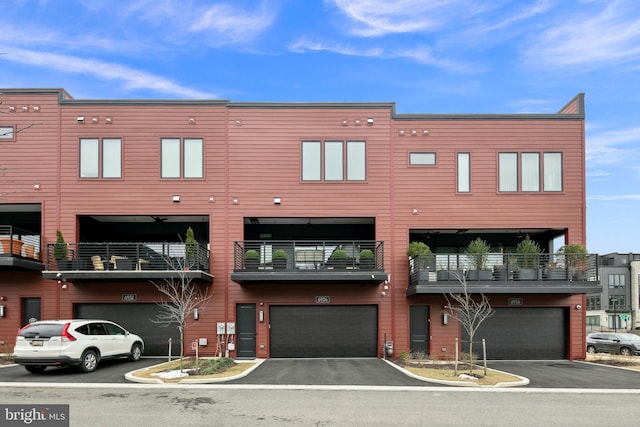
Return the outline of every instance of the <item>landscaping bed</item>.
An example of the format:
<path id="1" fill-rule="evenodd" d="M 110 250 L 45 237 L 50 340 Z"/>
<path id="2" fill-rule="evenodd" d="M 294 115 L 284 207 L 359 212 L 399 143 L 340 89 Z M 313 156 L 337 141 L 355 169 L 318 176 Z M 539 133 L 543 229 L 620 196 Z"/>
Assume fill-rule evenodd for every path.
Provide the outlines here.
<path id="1" fill-rule="evenodd" d="M 231 377 L 239 375 L 256 364 L 254 363 L 238 363 L 230 358 L 199 358 L 197 361 L 193 358 L 184 358 L 146 368 L 132 373 L 134 377 L 146 379 L 156 379 L 166 383 L 176 383 L 189 379 L 195 379 L 204 381 Z"/>

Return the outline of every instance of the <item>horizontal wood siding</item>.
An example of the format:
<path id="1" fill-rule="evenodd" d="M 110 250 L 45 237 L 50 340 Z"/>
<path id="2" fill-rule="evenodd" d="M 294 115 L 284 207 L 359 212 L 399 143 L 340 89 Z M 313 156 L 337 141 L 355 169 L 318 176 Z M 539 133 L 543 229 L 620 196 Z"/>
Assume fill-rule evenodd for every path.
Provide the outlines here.
<path id="1" fill-rule="evenodd" d="M 395 118 L 392 105 L 262 105 L 239 105 L 167 102 L 58 102 L 58 92 L 4 93 L 2 107 L 16 105 L 16 111 L 0 119 L 19 128 L 35 125 L 19 134 L 16 141 L 1 142 L 4 177 L 15 191 L 1 198 L 0 203 L 42 203 L 43 246 L 54 241 L 59 228 L 69 243 L 78 240 L 77 215 L 207 215 L 209 222 L 214 296 L 187 332 L 187 341 L 204 336 L 215 340 L 215 322 L 234 320 L 236 303 L 254 303 L 267 314 L 270 304 L 315 304 L 315 296 L 330 295 L 332 304 L 377 304 L 379 343 L 385 335 L 394 342 L 396 353 L 409 350 L 409 305 L 430 305 L 432 346 L 440 356 L 449 354 L 459 328 L 441 325 L 442 296 L 406 297 L 408 271 L 406 251 L 410 229 L 507 228 L 566 228 L 571 241 L 585 243 L 584 121 L 565 115 L 579 112 L 579 98 L 563 109 L 558 119 L 529 117 Z M 384 242 L 385 269 L 390 275 L 389 290 L 382 296 L 382 285 L 368 287 L 344 285 L 241 286 L 229 280 L 233 267 L 233 243 L 244 239 L 244 217 L 375 217 L 375 239 Z M 161 298 L 151 283 L 97 283 L 72 285 L 64 292 L 52 281 L 44 281 L 38 273 L 3 272 L 0 294 L 8 297 L 8 318 L 0 322 L 0 339 L 13 339 L 18 326 L 20 297 L 42 295 L 44 317 L 71 317 L 74 302 L 120 302 L 122 293 L 137 293 L 139 302 L 152 302 Z M 366 141 L 366 180 L 362 182 L 302 182 L 301 177 L 301 142 L 307 140 Z M 499 152 L 563 152 L 563 192 L 499 194 L 497 161 Z M 161 179 L 160 174 L 160 140 L 164 137 L 204 138 L 204 179 Z M 122 137 L 123 179 L 79 179 L 79 139 Z M 570 310 L 570 358 L 583 356 L 584 311 Z M 471 193 L 456 193 L 456 164 L 458 152 L 471 153 Z M 584 306 L 583 295 L 571 296 L 526 296 L 527 305 L 554 306 Z M 268 357 L 268 320 L 257 325 L 258 357 Z M 435 166 L 409 166 L 410 152 L 435 152 Z M 506 304 L 503 297 L 491 296 L 495 305 Z M 172 203 L 173 194 L 181 195 L 180 203 Z M 77 116 L 85 116 L 84 124 L 77 124 Z M 274 196 L 283 198 L 278 206 L 273 203 Z"/>

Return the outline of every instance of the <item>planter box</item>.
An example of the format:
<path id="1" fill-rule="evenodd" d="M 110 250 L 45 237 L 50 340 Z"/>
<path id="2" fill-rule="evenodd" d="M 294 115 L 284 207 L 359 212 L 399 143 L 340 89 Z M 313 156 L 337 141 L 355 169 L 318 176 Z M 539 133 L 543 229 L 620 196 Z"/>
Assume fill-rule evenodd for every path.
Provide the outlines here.
<path id="1" fill-rule="evenodd" d="M 491 270 L 469 270 L 467 274 L 467 280 L 470 281 L 491 281 L 493 278 L 493 274 Z"/>

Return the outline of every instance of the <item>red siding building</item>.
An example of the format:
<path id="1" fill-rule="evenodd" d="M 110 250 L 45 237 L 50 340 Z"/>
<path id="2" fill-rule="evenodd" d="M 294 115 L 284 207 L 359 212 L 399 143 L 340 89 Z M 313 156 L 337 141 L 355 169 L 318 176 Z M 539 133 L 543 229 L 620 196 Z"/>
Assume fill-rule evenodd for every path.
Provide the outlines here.
<path id="1" fill-rule="evenodd" d="M 235 357 L 382 357 L 385 341 L 394 352 L 424 352 L 435 358 L 452 358 L 457 340 L 468 339 L 458 323 L 447 318 L 447 293 L 467 290 L 473 296 L 486 295 L 497 312 L 482 325 L 475 339 L 485 338 L 489 359 L 579 359 L 585 356 L 585 294 L 600 291 L 596 256 L 588 253 L 577 265 L 557 250 L 565 244 L 585 244 L 585 152 L 583 94 L 577 96 L 556 114 L 453 115 L 396 113 L 394 103 L 237 103 L 226 101 L 75 100 L 62 89 L 3 89 L 0 98 L 0 167 L 3 173 L 0 201 L 0 235 L 5 245 L 0 257 L 0 340 L 10 352 L 17 330 L 32 319 L 91 317 L 113 320 L 145 338 L 148 354 L 166 355 L 168 338 L 178 341 L 176 328 L 155 324 L 162 298 L 154 283 L 183 278 L 213 294 L 206 306 L 189 316 L 184 347 L 189 355 L 194 341 L 203 355 L 226 354 Z M 411 242 L 427 243 L 433 254 L 409 258 L 406 251 Z M 468 244 L 479 237 L 491 247 L 486 255 L 469 254 Z M 183 241 L 190 226 L 198 243 L 194 259 Z M 519 249 L 521 241 L 533 242 L 541 253 L 523 254 Z M 55 251 L 57 231 L 65 238 L 66 255 Z"/>

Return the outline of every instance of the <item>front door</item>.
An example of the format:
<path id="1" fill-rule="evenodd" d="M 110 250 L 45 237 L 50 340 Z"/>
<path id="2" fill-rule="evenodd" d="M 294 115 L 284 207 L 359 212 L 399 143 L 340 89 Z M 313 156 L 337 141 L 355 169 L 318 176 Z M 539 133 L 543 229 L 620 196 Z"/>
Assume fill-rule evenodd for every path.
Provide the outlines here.
<path id="1" fill-rule="evenodd" d="M 22 322 L 21 326 L 26 325 L 32 321 L 41 320 L 41 300 L 38 296 L 33 298 L 22 298 Z"/>
<path id="2" fill-rule="evenodd" d="M 237 304 L 236 309 L 237 356 L 237 358 L 256 358 L 256 304 Z"/>
<path id="3" fill-rule="evenodd" d="M 428 356 L 429 352 L 429 306 L 410 306 L 410 349 L 411 353 L 417 352 L 421 352 Z"/>

